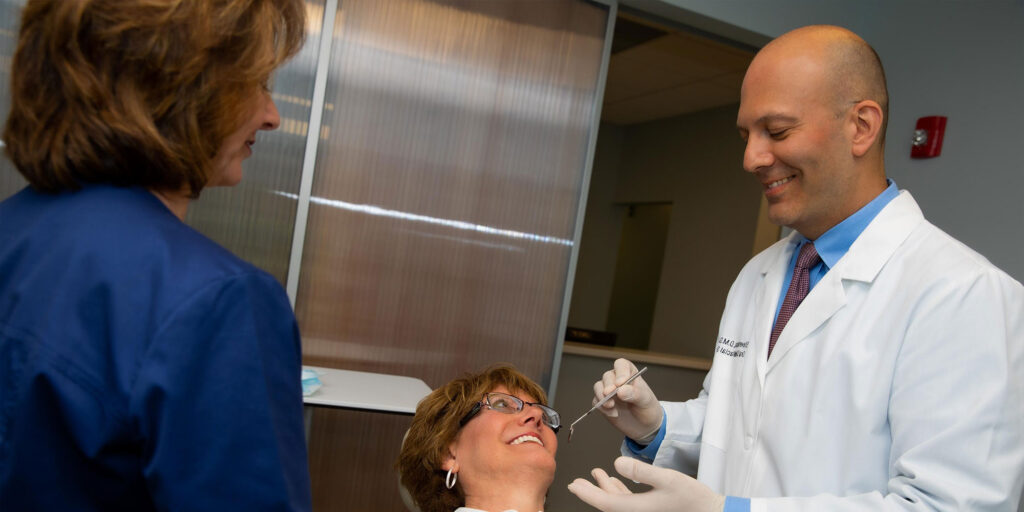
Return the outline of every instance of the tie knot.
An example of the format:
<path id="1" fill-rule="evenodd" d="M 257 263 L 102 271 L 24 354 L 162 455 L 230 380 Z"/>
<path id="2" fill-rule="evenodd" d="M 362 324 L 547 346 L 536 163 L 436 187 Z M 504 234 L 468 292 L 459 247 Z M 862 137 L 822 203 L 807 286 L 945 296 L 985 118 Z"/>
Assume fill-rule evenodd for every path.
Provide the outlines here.
<path id="1" fill-rule="evenodd" d="M 804 268 L 809 268 L 814 266 L 821 260 L 814 246 L 810 241 L 802 246 L 796 264 L 797 267 Z"/>

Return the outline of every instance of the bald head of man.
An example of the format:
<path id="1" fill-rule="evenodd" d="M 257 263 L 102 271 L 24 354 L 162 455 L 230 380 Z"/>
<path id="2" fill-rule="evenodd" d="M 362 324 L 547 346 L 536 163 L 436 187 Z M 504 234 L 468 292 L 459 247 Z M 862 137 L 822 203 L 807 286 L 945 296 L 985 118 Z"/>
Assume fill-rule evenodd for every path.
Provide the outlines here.
<path id="1" fill-rule="evenodd" d="M 888 103 L 884 73 L 878 56 L 864 40 L 848 30 L 833 26 L 809 26 L 789 32 L 767 44 L 751 62 L 743 82 L 737 126 L 746 143 L 743 166 L 761 182 L 769 207 L 769 218 L 775 223 L 791 227 L 813 240 L 869 202 L 886 187 L 883 143 Z"/>
<path id="2" fill-rule="evenodd" d="M 796 29 L 783 35 L 769 43 L 761 52 L 771 52 L 773 47 L 786 51 L 800 50 L 809 51 L 818 50 L 826 68 L 827 86 L 834 94 L 833 99 L 836 103 L 836 108 L 841 109 L 851 103 L 863 100 L 872 100 L 878 103 L 883 111 L 883 124 L 879 137 L 879 143 L 884 145 L 885 129 L 888 118 L 888 93 L 884 71 L 880 58 L 875 50 L 865 41 L 853 32 L 841 27 L 825 25 L 816 25 Z"/>

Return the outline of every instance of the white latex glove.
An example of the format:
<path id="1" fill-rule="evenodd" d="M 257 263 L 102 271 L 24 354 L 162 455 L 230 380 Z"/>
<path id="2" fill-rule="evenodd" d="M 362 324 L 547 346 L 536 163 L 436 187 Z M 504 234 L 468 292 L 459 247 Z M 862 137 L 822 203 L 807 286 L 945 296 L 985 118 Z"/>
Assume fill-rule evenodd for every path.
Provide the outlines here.
<path id="1" fill-rule="evenodd" d="M 641 444 L 648 444 L 655 436 L 661 425 L 664 412 L 653 392 L 641 376 L 619 390 L 616 396 L 599 408 L 611 424 L 630 438 Z M 624 382 L 637 371 L 636 366 L 628 360 L 619 358 L 613 364 L 613 370 L 604 373 L 602 380 L 594 384 L 595 399 L 591 402 L 595 404 L 607 394 L 612 392 L 616 386 Z"/>
<path id="2" fill-rule="evenodd" d="M 617 472 L 625 478 L 652 486 L 650 491 L 634 494 L 619 480 L 606 474 L 603 470 L 597 468 L 591 471 L 597 486 L 584 479 L 577 478 L 568 487 L 569 491 L 588 504 L 604 512 L 722 512 L 725 504 L 725 497 L 716 493 L 706 486 L 693 478 L 673 470 L 653 466 L 628 457 L 618 457 L 614 464 Z"/>

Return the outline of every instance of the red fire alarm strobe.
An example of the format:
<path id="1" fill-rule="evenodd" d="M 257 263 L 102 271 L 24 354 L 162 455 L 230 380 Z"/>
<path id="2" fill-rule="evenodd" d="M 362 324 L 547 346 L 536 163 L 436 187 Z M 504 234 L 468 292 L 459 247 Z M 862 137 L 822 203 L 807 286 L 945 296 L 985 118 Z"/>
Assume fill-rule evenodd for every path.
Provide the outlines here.
<path id="1" fill-rule="evenodd" d="M 948 118 L 944 116 L 929 116 L 918 119 L 912 143 L 911 158 L 929 158 L 939 156 L 941 152 L 945 127 Z"/>

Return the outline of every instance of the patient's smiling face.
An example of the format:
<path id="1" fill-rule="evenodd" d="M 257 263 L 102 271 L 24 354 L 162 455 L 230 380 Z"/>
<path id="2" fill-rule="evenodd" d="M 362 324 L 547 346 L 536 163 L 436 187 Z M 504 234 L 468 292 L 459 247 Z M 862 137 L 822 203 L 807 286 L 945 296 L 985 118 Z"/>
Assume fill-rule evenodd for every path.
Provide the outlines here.
<path id="1" fill-rule="evenodd" d="M 463 427 L 449 450 L 455 458 L 459 480 L 468 495 L 474 483 L 494 481 L 513 484 L 523 478 L 543 481 L 544 489 L 553 481 L 558 440 L 554 431 L 542 422 L 542 409 L 527 404 L 522 411 L 512 414 L 503 413 L 485 407 Z M 536 398 L 524 393 L 512 393 L 502 385 L 490 391 L 512 395 L 526 402 L 537 402 Z"/>

